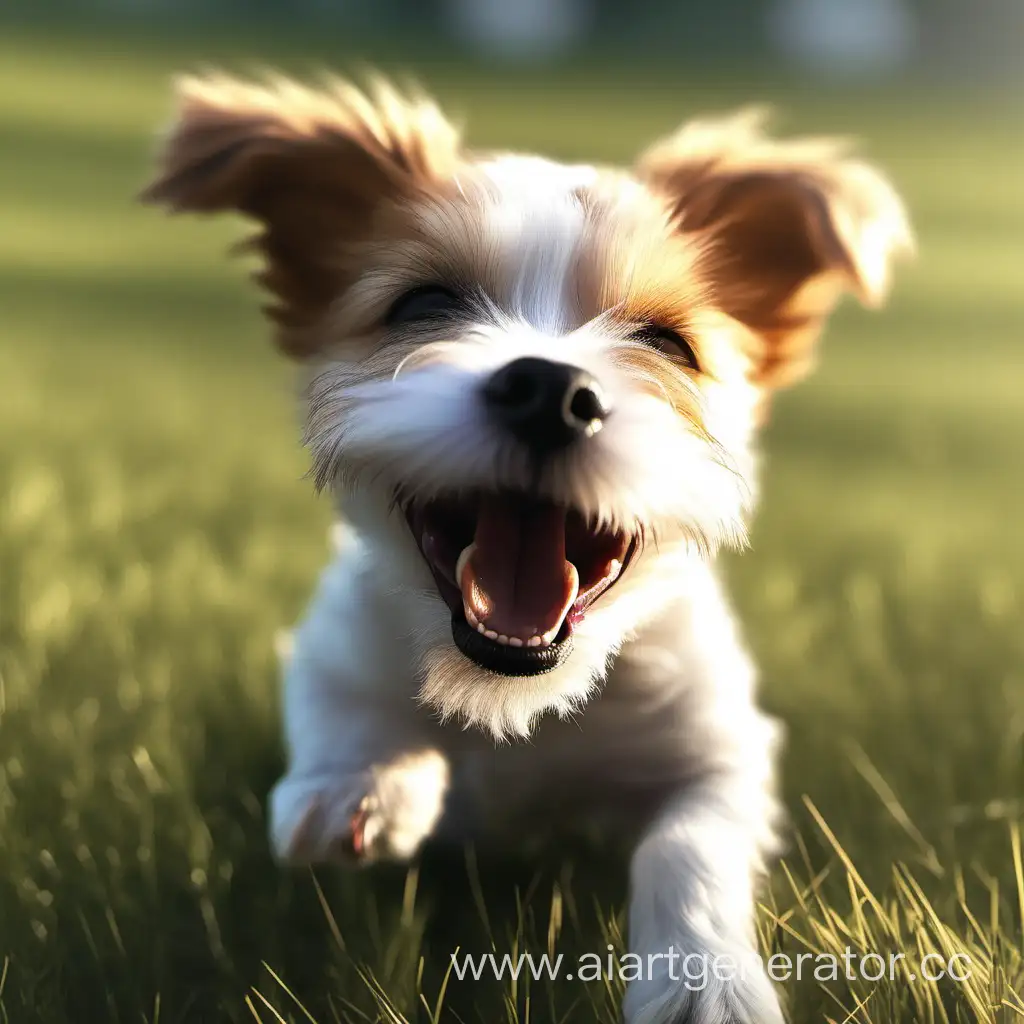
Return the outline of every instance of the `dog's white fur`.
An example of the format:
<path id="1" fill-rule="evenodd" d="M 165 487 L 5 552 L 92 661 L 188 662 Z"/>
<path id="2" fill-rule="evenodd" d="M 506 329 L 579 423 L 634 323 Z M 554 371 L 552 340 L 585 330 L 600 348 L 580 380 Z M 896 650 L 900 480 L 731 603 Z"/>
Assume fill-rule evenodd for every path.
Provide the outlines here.
<path id="1" fill-rule="evenodd" d="M 660 374 L 632 361 L 629 331 L 606 313 L 581 320 L 572 294 L 580 259 L 610 239 L 617 260 L 660 242 L 677 229 L 656 198 L 656 181 L 670 190 L 678 168 L 655 150 L 648 175 L 614 179 L 614 200 L 595 215 L 580 198 L 604 173 L 516 155 L 461 162 L 449 173 L 457 191 L 401 203 L 409 239 L 377 238 L 371 225 L 358 240 L 358 269 L 315 321 L 329 341 L 304 354 L 309 398 L 308 440 L 342 510 L 335 551 L 285 661 L 284 714 L 289 767 L 270 798 L 272 848 L 285 861 L 343 860 L 350 852 L 353 817 L 362 816 L 362 858 L 408 858 L 433 834 L 502 844 L 566 825 L 564 807 L 574 807 L 580 828 L 594 822 L 637 838 L 631 866 L 630 947 L 644 959 L 669 952 L 740 960 L 753 949 L 754 885 L 777 840 L 771 764 L 779 730 L 755 705 L 755 675 L 713 566 L 719 547 L 741 543 L 756 490 L 755 435 L 766 384 L 754 377 L 745 343 L 762 328 L 714 302 L 696 303 L 689 326 L 701 340 L 705 377 Z M 494 676 L 463 656 L 453 643 L 448 610 L 402 515 L 391 507 L 395 487 L 419 499 L 458 489 L 528 489 L 618 528 L 642 524 L 649 542 L 615 586 L 586 613 L 567 662 L 548 674 L 530 678 Z M 468 212 L 476 218 L 475 255 L 481 279 L 503 281 L 503 293 L 443 338 L 428 338 L 394 366 L 367 372 L 368 348 L 347 343 L 361 317 L 412 284 L 407 268 L 430 257 L 418 251 Z M 524 454 L 487 419 L 478 396 L 483 380 L 515 357 L 553 353 L 597 376 L 616 409 L 601 432 L 534 475 Z M 328 101 L 286 89 L 261 91 L 222 81 L 187 85 L 186 109 L 156 196 L 183 209 L 239 208 L 279 230 L 272 209 L 195 184 L 218 126 L 234 139 L 256 134 L 278 102 L 275 144 L 291 130 L 310 140 Z M 883 286 L 888 258 L 909 239 L 899 202 L 879 176 L 811 147 L 756 168 L 753 177 L 790 174 L 801 189 L 820 170 L 822 183 L 810 202 L 835 205 L 833 232 L 846 250 L 822 261 L 822 279 L 844 274 L 870 298 Z M 710 976 L 701 992 L 688 989 L 665 969 L 629 987 L 623 1011 L 629 1024 L 781 1022 L 777 996 L 764 973 L 746 971 L 731 981 Z M 381 145 L 410 147 L 406 110 L 388 93 L 373 107 L 345 91 L 330 116 Z M 765 141 L 735 121 L 716 143 L 708 126 L 682 137 L 709 167 L 708 151 L 731 173 Z M 806 313 L 817 324 L 834 300 L 833 288 Z M 852 199 L 843 206 L 841 166 L 848 166 Z M 440 142 L 420 163 L 443 164 Z M 226 147 L 217 174 L 238 155 Z M 687 183 L 702 185 L 697 159 Z M 288 106 L 305 103 L 306 122 Z"/>

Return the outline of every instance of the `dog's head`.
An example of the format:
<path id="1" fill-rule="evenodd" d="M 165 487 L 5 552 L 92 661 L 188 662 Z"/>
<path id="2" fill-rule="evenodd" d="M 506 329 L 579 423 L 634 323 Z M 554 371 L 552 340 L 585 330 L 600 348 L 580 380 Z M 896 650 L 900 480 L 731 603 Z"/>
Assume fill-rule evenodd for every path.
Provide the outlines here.
<path id="1" fill-rule="evenodd" d="M 754 489 L 752 439 L 772 391 L 807 372 L 824 320 L 845 290 L 872 304 L 884 297 L 892 257 L 911 242 L 898 196 L 877 172 L 821 139 L 780 144 L 765 137 L 756 114 L 688 126 L 643 154 L 630 172 L 562 165 L 530 156 L 469 153 L 434 104 L 378 87 L 370 98 L 342 83 L 314 93 L 285 80 L 257 86 L 212 77 L 181 83 L 181 108 L 148 198 L 180 211 L 238 211 L 259 222 L 258 248 L 280 347 L 305 365 L 308 384 L 307 436 L 317 481 L 338 491 L 345 514 L 377 550 L 383 587 L 404 595 L 408 632 L 421 670 L 424 701 L 498 733 L 525 732 L 539 711 L 568 711 L 588 694 L 622 640 L 670 601 L 688 559 L 742 541 Z"/>

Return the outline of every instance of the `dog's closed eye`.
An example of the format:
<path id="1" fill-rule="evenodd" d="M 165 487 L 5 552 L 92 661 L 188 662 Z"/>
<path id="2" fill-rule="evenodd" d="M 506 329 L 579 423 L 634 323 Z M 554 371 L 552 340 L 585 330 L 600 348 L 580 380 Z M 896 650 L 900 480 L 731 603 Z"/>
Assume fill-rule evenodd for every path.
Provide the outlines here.
<path id="1" fill-rule="evenodd" d="M 677 331 L 656 323 L 648 323 L 637 328 L 632 335 L 633 340 L 644 344 L 663 353 L 677 363 L 699 372 L 700 367 L 693 346 Z"/>
<path id="2" fill-rule="evenodd" d="M 452 290 L 438 285 L 423 285 L 406 291 L 393 302 L 385 317 L 385 323 L 389 326 L 398 326 L 442 319 L 464 311 L 466 306 L 465 300 Z"/>

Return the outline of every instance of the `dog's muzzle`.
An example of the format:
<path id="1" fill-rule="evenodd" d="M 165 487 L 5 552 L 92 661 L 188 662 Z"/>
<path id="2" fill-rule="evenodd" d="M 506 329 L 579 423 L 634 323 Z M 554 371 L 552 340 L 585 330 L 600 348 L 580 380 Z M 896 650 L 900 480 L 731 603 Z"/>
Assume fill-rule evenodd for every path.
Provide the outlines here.
<path id="1" fill-rule="evenodd" d="M 572 652 L 572 636 L 590 606 L 618 579 L 637 546 L 634 536 L 595 525 L 576 511 L 522 491 L 481 492 L 406 505 L 407 519 L 441 594 L 451 608 L 453 641 L 465 656 L 483 668 L 502 675 L 529 676 L 548 672 L 562 664 Z M 576 367 L 537 358 L 522 358 L 503 366 L 483 385 L 482 400 L 495 424 L 513 437 L 538 465 L 556 452 L 592 439 L 611 412 L 611 406 L 594 377 Z"/>

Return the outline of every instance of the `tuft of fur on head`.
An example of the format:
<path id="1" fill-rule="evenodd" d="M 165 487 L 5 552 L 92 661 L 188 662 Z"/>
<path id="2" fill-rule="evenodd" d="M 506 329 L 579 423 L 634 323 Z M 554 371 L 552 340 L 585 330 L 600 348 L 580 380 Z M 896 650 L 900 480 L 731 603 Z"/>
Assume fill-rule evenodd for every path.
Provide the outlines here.
<path id="1" fill-rule="evenodd" d="M 278 77 L 254 84 L 216 76 L 179 82 L 179 115 L 164 144 L 157 177 L 144 196 L 175 211 L 238 211 L 259 224 L 256 247 L 281 348 L 301 363 L 306 386 L 306 435 L 317 485 L 334 490 L 344 515 L 387 571 L 388 591 L 411 635 L 421 702 L 498 736 L 525 735 L 541 712 L 569 715 L 591 695 L 620 646 L 670 602 L 694 559 L 743 542 L 756 491 L 756 433 L 771 393 L 807 374 L 826 318 L 845 291 L 874 306 L 886 295 L 893 258 L 913 248 L 906 212 L 887 179 L 832 140 L 771 140 L 757 111 L 689 124 L 648 150 L 630 171 L 558 164 L 539 157 L 471 152 L 432 102 L 377 83 L 366 93 L 336 80 L 315 91 Z M 500 491 L 518 492 L 574 511 L 591 530 L 610 529 L 647 541 L 619 580 L 586 611 L 566 662 L 544 677 L 498 676 L 468 659 L 452 642 L 451 617 L 402 512 L 407 506 Z M 486 380 L 513 360 L 527 357 L 572 364 L 598 380 L 614 411 L 592 439 L 538 462 L 488 414 L 481 397 Z M 396 323 L 395 305 L 424 286 L 444 288 L 455 300 L 444 316 Z"/>

